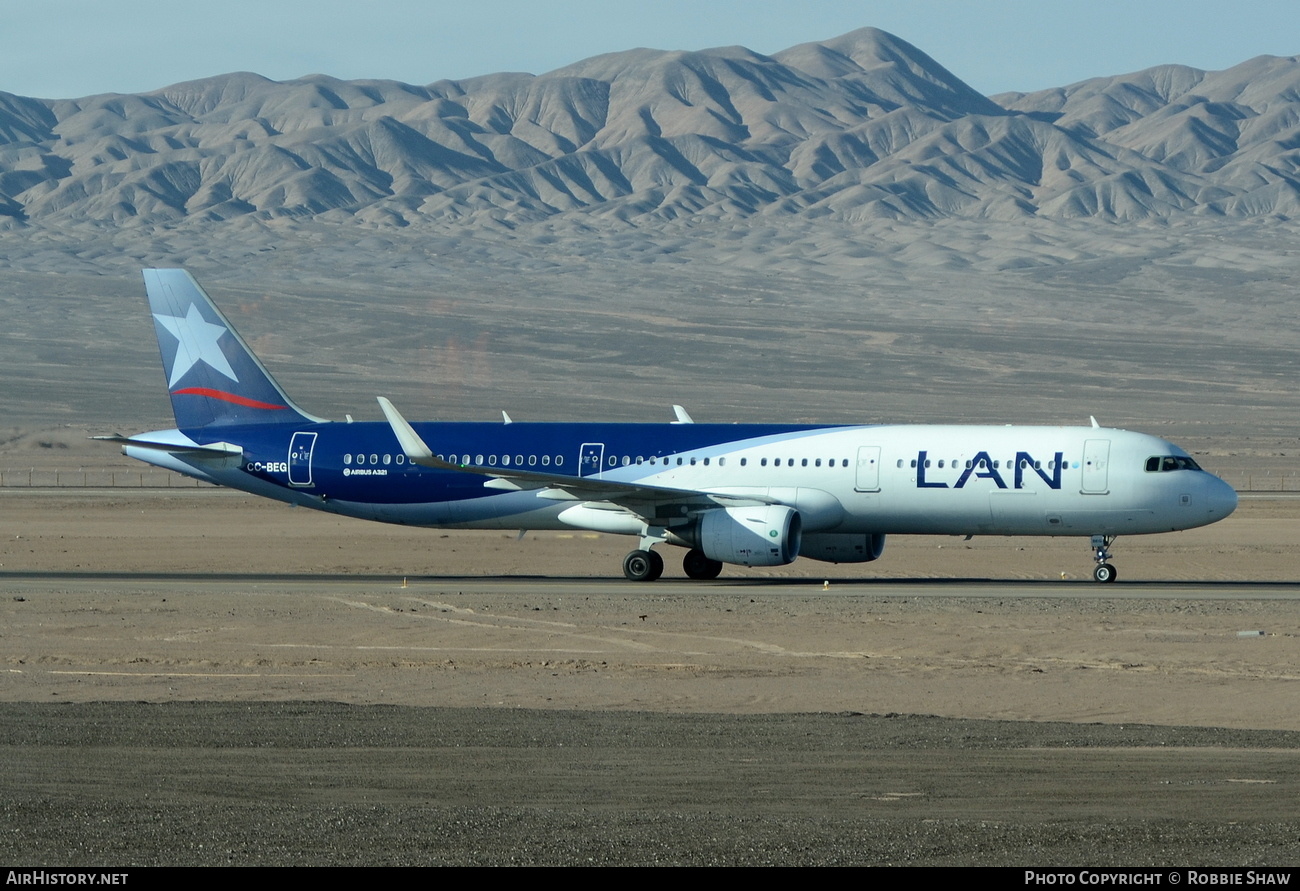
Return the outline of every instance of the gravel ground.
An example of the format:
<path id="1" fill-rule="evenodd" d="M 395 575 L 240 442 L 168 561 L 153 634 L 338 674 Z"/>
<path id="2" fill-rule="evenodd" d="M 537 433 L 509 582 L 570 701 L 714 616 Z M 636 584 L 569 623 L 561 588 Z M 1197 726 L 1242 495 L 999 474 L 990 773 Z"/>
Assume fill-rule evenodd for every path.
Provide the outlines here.
<path id="1" fill-rule="evenodd" d="M 4 759 L 0 860 L 41 865 L 643 865 L 979 864 L 984 865 L 1281 865 L 1300 862 L 1300 821 L 1295 814 L 1300 732 L 961 720 L 900 715 L 828 714 L 727 715 L 355 706 L 332 703 L 0 704 L 0 746 Z"/>

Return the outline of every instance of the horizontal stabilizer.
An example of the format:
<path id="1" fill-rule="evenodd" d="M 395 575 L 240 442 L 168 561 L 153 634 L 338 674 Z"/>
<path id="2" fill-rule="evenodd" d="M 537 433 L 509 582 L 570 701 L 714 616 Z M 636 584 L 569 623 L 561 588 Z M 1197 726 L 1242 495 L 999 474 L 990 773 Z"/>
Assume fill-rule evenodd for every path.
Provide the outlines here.
<path id="1" fill-rule="evenodd" d="M 173 454 L 197 457 L 227 458 L 243 456 L 243 447 L 227 442 L 221 442 L 199 445 L 158 442 L 127 437 L 120 434 L 92 436 L 93 440 L 118 443 L 125 447 L 133 447 L 167 452 Z"/>

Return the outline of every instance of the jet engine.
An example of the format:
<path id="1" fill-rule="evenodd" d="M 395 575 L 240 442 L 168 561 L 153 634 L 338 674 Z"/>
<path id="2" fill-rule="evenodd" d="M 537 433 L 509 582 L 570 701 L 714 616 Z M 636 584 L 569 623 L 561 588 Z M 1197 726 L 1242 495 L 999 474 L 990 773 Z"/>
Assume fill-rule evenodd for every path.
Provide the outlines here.
<path id="1" fill-rule="evenodd" d="M 761 505 L 750 507 L 718 508 L 704 513 L 698 525 L 696 546 L 709 558 L 727 563 L 751 566 L 771 566 L 789 564 L 799 556 L 802 533 L 802 523 L 799 513 L 792 508 L 781 505 Z"/>
<path id="2" fill-rule="evenodd" d="M 886 536 L 883 532 L 871 535 L 851 534 L 817 533 L 803 536 L 800 552 L 800 556 L 824 562 L 837 563 L 862 563 L 874 561 L 882 555 L 885 545 Z"/>

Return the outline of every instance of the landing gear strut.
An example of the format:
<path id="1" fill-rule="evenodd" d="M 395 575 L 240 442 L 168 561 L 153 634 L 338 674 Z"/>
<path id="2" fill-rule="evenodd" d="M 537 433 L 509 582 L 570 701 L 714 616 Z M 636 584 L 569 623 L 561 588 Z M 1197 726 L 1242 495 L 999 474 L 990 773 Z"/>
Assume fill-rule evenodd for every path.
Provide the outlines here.
<path id="1" fill-rule="evenodd" d="M 654 551 L 648 549 L 642 550 L 633 551 L 626 555 L 623 562 L 623 568 L 626 578 L 632 581 L 655 581 L 663 574 L 664 566 L 662 557 Z"/>
<path id="2" fill-rule="evenodd" d="M 1094 535 L 1091 538 L 1091 546 L 1094 552 L 1094 559 L 1096 563 L 1093 573 L 1094 580 L 1100 583 L 1107 583 L 1114 582 L 1117 577 L 1117 572 L 1114 566 L 1109 563 L 1111 556 L 1109 549 L 1116 536 Z"/>

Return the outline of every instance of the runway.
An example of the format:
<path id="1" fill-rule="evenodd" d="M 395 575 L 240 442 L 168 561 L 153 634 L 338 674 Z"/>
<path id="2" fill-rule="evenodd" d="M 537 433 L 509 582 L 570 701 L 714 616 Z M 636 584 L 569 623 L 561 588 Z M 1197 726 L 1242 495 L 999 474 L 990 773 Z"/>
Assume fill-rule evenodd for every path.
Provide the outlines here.
<path id="1" fill-rule="evenodd" d="M 488 577 L 481 575 L 419 575 L 396 577 L 390 574 L 175 572 L 90 572 L 58 570 L 0 571 L 0 583 L 13 590 L 50 584 L 100 586 L 108 584 L 130 587 L 157 585 L 212 586 L 221 591 L 232 587 L 299 586 L 338 589 L 367 589 L 377 586 L 441 586 L 493 595 L 601 595 L 635 593 L 707 598 L 716 595 L 743 592 L 770 597 L 836 597 L 1039 598 L 1066 597 L 1088 601 L 1164 599 L 1194 600 L 1249 599 L 1300 600 L 1300 581 L 1197 581 L 1137 580 L 1105 586 L 1085 579 L 1051 582 L 1014 579 L 969 578 L 857 578 L 837 576 L 833 583 L 811 577 L 802 579 L 745 577 L 707 581 L 665 579 L 648 586 L 613 578 L 534 576 Z"/>

